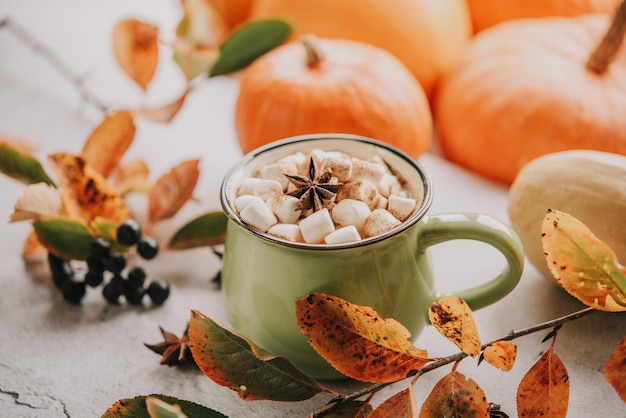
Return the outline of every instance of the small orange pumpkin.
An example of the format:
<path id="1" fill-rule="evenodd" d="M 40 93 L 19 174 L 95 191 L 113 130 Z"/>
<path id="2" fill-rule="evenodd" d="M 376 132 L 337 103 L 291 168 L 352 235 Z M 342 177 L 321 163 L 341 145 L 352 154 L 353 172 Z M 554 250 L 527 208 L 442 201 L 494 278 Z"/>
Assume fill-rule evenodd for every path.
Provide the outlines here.
<path id="1" fill-rule="evenodd" d="M 618 5 L 620 0 L 504 0 L 467 0 L 470 11 L 475 33 L 501 22 L 515 19 L 549 17 L 571 17 L 591 13 L 606 13 L 613 14 Z"/>
<path id="2" fill-rule="evenodd" d="M 280 46 L 259 58 L 243 71 L 235 114 L 236 130 L 241 148 L 245 153 L 272 141 L 296 135 L 327 132 L 355 134 L 371 137 L 394 145 L 417 158 L 428 148 L 432 134 L 432 119 L 428 101 L 421 86 L 399 60 L 385 50 L 366 44 L 347 40 L 333 39 L 316 39 L 308 36 L 301 42 L 291 42 Z"/>
<path id="3" fill-rule="evenodd" d="M 427 94 L 431 96 L 440 73 L 454 63 L 463 48 L 472 36 L 471 18 L 465 0 L 256 0 L 251 13 L 251 19 L 274 17 L 285 18 L 292 24 L 294 39 L 308 33 L 325 38 L 341 38 L 365 42 L 385 49 L 400 59 L 419 80 Z"/>
<path id="4" fill-rule="evenodd" d="M 457 67 L 442 82 L 436 102 L 438 136 L 444 155 L 452 161 L 496 180 L 511 184 L 522 166 L 541 155 L 571 149 L 587 149 L 626 154 L 626 49 L 617 50 L 624 33 L 616 34 L 614 29 L 625 27 L 626 5 L 624 1 L 612 27 L 609 15 L 588 15 L 572 18 L 551 18 L 510 21 L 481 32 L 467 49 Z M 610 25 L 610 29 L 599 48 L 595 49 Z"/>
<path id="5" fill-rule="evenodd" d="M 227 26 L 232 29 L 248 19 L 254 0 L 208 0 L 222 17 Z"/>

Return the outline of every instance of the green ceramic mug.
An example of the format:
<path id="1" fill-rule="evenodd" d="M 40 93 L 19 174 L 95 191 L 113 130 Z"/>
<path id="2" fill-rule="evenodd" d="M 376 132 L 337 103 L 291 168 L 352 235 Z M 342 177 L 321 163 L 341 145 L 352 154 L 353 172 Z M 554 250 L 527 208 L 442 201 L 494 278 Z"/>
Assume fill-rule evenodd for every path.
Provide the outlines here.
<path id="1" fill-rule="evenodd" d="M 429 247 L 445 241 L 463 239 L 482 241 L 492 246 L 504 255 L 506 265 L 500 274 L 480 285 L 453 293 L 466 300 L 474 310 L 498 301 L 516 287 L 522 273 L 524 258 L 522 246 L 517 236 L 510 227 L 489 216 L 465 213 L 432 215 L 428 213 L 433 197 L 433 191 L 429 178 L 414 160 L 399 150 L 377 141 L 357 136 L 337 134 L 321 134 L 296 137 L 272 143 L 248 154 L 228 172 L 221 187 L 221 203 L 229 219 L 224 250 L 222 282 L 228 319 L 234 330 L 272 354 L 286 356 L 305 372 L 317 378 L 337 378 L 342 376 L 313 350 L 296 324 L 294 301 L 312 292 L 322 292 L 338 296 L 350 302 L 375 308 L 382 317 L 392 317 L 404 325 L 415 338 L 428 322 L 427 310 L 432 302 L 443 295 L 436 290 L 426 252 Z M 337 150 L 364 160 L 376 153 L 407 182 L 414 196 L 423 196 L 421 207 L 399 227 L 385 234 L 348 244 L 301 244 L 281 240 L 250 227 L 238 215 L 233 203 L 240 182 L 251 175 L 257 168 L 299 151 L 306 153 L 314 149 Z"/>

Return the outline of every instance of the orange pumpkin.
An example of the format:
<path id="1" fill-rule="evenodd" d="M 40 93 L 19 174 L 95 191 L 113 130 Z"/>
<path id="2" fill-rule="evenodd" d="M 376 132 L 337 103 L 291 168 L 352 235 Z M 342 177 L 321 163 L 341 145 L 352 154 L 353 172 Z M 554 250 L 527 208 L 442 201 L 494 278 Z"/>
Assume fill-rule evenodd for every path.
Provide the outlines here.
<path id="1" fill-rule="evenodd" d="M 570 18 L 553 18 L 520 20 L 503 23 L 480 33 L 466 50 L 459 64 L 443 81 L 436 101 L 438 137 L 444 154 L 448 159 L 494 179 L 509 183 L 513 181 L 521 167 L 534 158 L 553 152 L 571 149 L 589 149 L 626 154 L 626 52 L 623 48 L 613 56 L 603 53 L 605 46 L 615 54 L 615 44 L 606 41 L 611 39 L 619 41 L 623 35 L 609 36 L 600 44 L 599 53 L 592 53 L 611 24 L 609 15 L 596 14 Z M 626 2 L 619 8 L 622 20 L 626 12 Z M 586 64 L 591 54 L 595 58 Z"/>
<path id="2" fill-rule="evenodd" d="M 232 29 L 248 19 L 254 0 L 209 0 L 209 1 L 222 17 L 227 26 Z"/>
<path id="3" fill-rule="evenodd" d="M 428 100 L 420 85 L 401 62 L 385 50 L 366 44 L 353 41 L 336 39 L 319 39 L 314 42 L 305 37 L 305 42 L 291 42 L 278 47 L 258 59 L 243 71 L 235 115 L 236 130 L 242 150 L 248 152 L 271 141 L 295 135 L 326 132 L 356 134 L 375 138 L 396 146 L 415 157 L 421 155 L 428 147 L 432 134 L 432 121 Z"/>
<path id="4" fill-rule="evenodd" d="M 385 49 L 400 59 L 418 79 L 429 96 L 431 96 L 439 75 L 453 63 L 472 35 L 471 20 L 465 0 L 290 0 L 256 0 L 251 13 L 251 18 L 281 17 L 290 21 L 294 28 L 294 39 L 306 33 L 311 33 L 323 38 L 344 38 L 368 43 Z"/>
<path id="5" fill-rule="evenodd" d="M 591 13 L 613 13 L 621 0 L 504 0 L 467 0 L 471 15 L 474 29 L 477 32 L 501 22 L 515 19 L 547 17 L 571 17 Z"/>

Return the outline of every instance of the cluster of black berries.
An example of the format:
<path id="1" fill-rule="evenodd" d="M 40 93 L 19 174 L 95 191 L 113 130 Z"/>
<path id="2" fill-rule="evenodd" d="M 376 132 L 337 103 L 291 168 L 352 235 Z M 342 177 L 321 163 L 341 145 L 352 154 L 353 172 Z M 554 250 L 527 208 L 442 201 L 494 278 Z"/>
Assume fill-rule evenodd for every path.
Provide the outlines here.
<path id="1" fill-rule="evenodd" d="M 86 287 L 97 287 L 105 283 L 102 289 L 103 296 L 110 304 L 117 304 L 123 296 L 130 305 L 141 305 L 144 295 L 148 296 L 153 304 L 161 305 L 169 297 L 170 289 L 168 282 L 160 280 L 152 280 L 147 283 L 147 276 L 145 270 L 138 266 L 127 269 L 127 261 L 124 253 L 113 253 L 109 242 L 101 238 L 96 238 L 89 248 L 89 255 L 86 261 L 86 271 L 81 277 L 70 261 L 58 257 L 49 252 L 48 259 L 54 284 L 59 288 L 65 300 L 71 303 L 79 304 L 86 293 Z M 152 259 L 158 254 L 158 243 L 151 237 L 142 237 L 140 225 L 132 220 L 128 220 L 120 225 L 117 229 L 117 241 L 124 246 L 136 246 L 137 254 L 144 259 Z"/>

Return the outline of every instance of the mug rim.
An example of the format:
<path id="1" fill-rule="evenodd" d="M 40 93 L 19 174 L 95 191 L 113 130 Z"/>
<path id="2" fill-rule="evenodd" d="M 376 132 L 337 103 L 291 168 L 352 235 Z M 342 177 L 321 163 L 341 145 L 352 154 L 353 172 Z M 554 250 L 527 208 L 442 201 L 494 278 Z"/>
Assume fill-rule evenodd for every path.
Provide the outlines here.
<path id="1" fill-rule="evenodd" d="M 422 219 L 431 206 L 433 198 L 433 187 L 429 176 L 422 168 L 416 159 L 394 146 L 372 138 L 351 134 L 327 133 L 319 133 L 294 136 L 274 141 L 253 150 L 246 154 L 232 167 L 228 170 L 222 181 L 220 189 L 220 202 L 225 213 L 231 221 L 244 229 L 247 233 L 277 245 L 299 249 L 316 250 L 322 251 L 363 247 L 385 240 L 406 230 Z M 411 166 L 421 176 L 424 193 L 423 200 L 419 209 L 399 226 L 382 234 L 352 242 L 336 244 L 314 244 L 288 241 L 271 235 L 254 228 L 241 219 L 231 203 L 228 187 L 231 179 L 241 170 L 260 155 L 281 147 L 297 143 L 313 141 L 314 140 L 334 140 L 363 143 L 385 149 L 399 157 Z"/>

